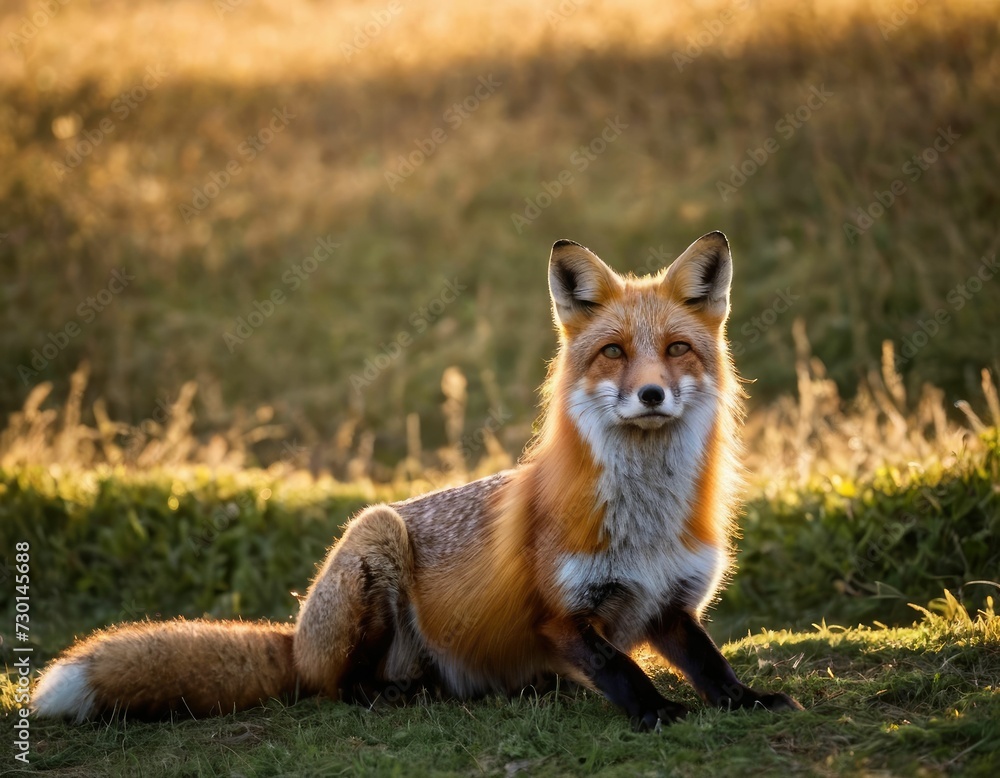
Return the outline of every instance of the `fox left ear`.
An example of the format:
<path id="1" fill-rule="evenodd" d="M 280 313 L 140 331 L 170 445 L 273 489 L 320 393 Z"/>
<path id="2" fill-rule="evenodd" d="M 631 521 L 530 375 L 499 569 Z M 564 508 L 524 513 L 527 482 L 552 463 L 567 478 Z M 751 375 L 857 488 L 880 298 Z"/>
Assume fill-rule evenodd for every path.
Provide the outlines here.
<path id="1" fill-rule="evenodd" d="M 568 240 L 559 240 L 553 245 L 549 265 L 549 286 L 556 323 L 568 327 L 588 316 L 607 301 L 622 284 L 621 280 L 599 257 L 584 246 Z"/>
<path id="2" fill-rule="evenodd" d="M 686 304 L 722 321 L 729 315 L 729 295 L 733 272 L 732 261 L 728 240 L 722 232 L 714 231 L 703 236 L 691 244 L 668 268 L 664 281 L 669 293 Z"/>

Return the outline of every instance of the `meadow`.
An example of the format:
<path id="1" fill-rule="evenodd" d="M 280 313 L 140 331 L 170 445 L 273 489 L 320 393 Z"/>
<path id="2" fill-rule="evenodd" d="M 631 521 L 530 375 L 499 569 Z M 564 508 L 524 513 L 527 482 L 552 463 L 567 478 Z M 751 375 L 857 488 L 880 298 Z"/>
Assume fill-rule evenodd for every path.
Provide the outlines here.
<path id="1" fill-rule="evenodd" d="M 993 605 L 1000 567 L 1000 271 L 997 265 L 1000 156 L 1000 4 L 986 0 L 947 3 L 715 0 L 694 3 L 369 1 L 11 0 L 0 9 L 0 540 L 2 709 L 14 721 L 14 544 L 30 543 L 33 669 L 88 630 L 123 620 L 196 616 L 290 619 L 322 553 L 353 511 L 374 500 L 407 496 L 511 466 L 531 434 L 546 362 L 554 352 L 545 263 L 554 239 L 576 239 L 621 271 L 657 272 L 702 233 L 721 228 L 733 246 L 735 270 L 729 338 L 749 396 L 746 499 L 735 577 L 711 613 L 710 629 L 742 676 L 790 691 L 809 709 L 798 717 L 700 711 L 656 737 L 637 735 L 592 693 L 363 709 L 314 700 L 206 721 L 85 725 L 33 722 L 31 768 L 56 774 L 644 774 L 995 775 L 1000 767 L 1000 622 Z M 691 692 L 669 671 L 642 657 L 668 694 L 693 704 Z M 19 769 L 3 734 L 1 770 Z"/>
<path id="2" fill-rule="evenodd" d="M 636 734 L 609 704 L 591 693 L 537 695 L 530 689 L 513 701 L 493 697 L 467 704 L 422 697 L 402 707 L 378 703 L 372 708 L 309 699 L 206 720 L 146 724 L 132 721 L 80 725 L 32 721 L 30 769 L 64 775 L 120 774 L 171 775 L 483 774 L 768 775 L 787 770 L 814 775 L 994 775 L 1000 763 L 1000 614 L 995 613 L 996 571 L 1000 565 L 1000 415 L 978 433 L 955 426 L 948 431 L 964 438 L 964 448 L 923 465 L 885 466 L 860 476 L 786 477 L 752 489 L 739 542 L 738 573 L 710 614 L 709 628 L 741 677 L 753 684 L 784 689 L 807 705 L 804 714 L 733 713 L 701 709 L 689 688 L 647 651 L 637 657 L 667 695 L 693 707 L 696 712 L 658 735 Z M 30 546 L 31 664 L 36 670 L 73 638 L 105 625 L 130 620 L 190 617 L 293 619 L 300 593 L 344 518 L 370 501 L 402 496 L 427 484 L 345 483 L 280 464 L 267 470 L 186 465 L 136 470 L 106 464 L 76 471 L 49 464 L 0 469 L 0 535 L 6 547 Z M 10 717 L 17 708 L 17 655 L 5 640 L 6 675 L 0 678 L 0 703 Z M 13 588 L 13 553 L 0 577 Z M 12 597 L 3 608 L 4 623 L 15 623 Z"/>

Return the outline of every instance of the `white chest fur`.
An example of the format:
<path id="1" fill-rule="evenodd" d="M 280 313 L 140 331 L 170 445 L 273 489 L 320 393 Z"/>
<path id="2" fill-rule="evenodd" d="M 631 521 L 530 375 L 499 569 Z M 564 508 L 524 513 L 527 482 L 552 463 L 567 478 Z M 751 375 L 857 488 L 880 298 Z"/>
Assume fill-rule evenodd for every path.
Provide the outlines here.
<path id="1" fill-rule="evenodd" d="M 715 407 L 708 403 L 687 403 L 683 414 L 661 430 L 644 431 L 620 426 L 606 416 L 608 406 L 578 390 L 571 407 L 577 426 L 603 470 L 598 487 L 605 506 L 603 529 L 609 542 L 607 549 L 595 554 L 567 554 L 560 560 L 559 582 L 570 610 L 586 609 L 593 592 L 617 586 L 629 591 L 628 607 L 618 611 L 619 623 L 613 625 L 618 641 L 626 644 L 640 639 L 643 628 L 668 602 L 682 595 L 684 605 L 698 610 L 712 598 L 728 564 L 726 549 L 697 543 L 693 549 L 684 538 L 695 487 L 703 464 L 706 443 L 714 425 Z"/>

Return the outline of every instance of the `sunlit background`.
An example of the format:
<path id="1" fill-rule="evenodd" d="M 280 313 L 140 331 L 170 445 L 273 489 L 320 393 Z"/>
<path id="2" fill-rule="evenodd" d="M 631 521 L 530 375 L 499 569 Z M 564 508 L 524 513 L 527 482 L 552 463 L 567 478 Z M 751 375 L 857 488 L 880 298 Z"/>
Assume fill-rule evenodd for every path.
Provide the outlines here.
<path id="1" fill-rule="evenodd" d="M 529 436 L 545 360 L 553 353 L 545 274 L 548 247 L 559 237 L 584 242 L 619 270 L 658 270 L 696 237 L 715 228 L 728 233 L 737 263 L 730 336 L 755 409 L 803 389 L 804 369 L 846 398 L 884 394 L 883 343 L 891 344 L 910 410 L 929 381 L 948 410 L 963 398 L 982 414 L 981 368 L 998 367 L 1000 280 L 985 281 L 964 296 L 954 291 L 996 254 L 1000 128 L 996 4 L 976 2 L 903 6 L 890 2 L 551 3 L 115 2 L 9 2 L 0 18 L 0 149 L 3 411 L 66 404 L 78 368 L 82 421 L 101 431 L 84 457 L 128 462 L 143 420 L 161 424 L 190 381 L 191 427 L 199 447 L 221 434 L 213 449 L 183 455 L 221 458 L 224 449 L 247 463 L 269 464 L 284 458 L 318 471 L 392 479 L 405 456 L 433 466 L 437 449 L 503 410 L 496 441 L 514 457 Z M 449 425 L 445 401 L 457 392 L 464 426 Z M 489 451 L 481 444 L 466 452 L 470 467 Z"/>
<path id="2" fill-rule="evenodd" d="M 741 519 L 737 573 L 710 615 L 718 641 L 780 626 L 806 631 L 777 638 L 770 632 L 727 650 L 740 672 L 822 703 L 829 739 L 770 737 L 767 760 L 793 755 L 803 772 L 891 768 L 894 752 L 946 773 L 977 760 L 981 774 L 995 774 L 997 673 L 973 647 L 997 644 L 995 593 L 1000 547 L 1000 3 L 985 0 L 602 2 L 602 0 L 5 0 L 0 6 L 0 594 L 4 624 L 14 624 L 11 557 L 15 543 L 30 543 L 35 670 L 76 635 L 120 620 L 189 616 L 287 618 L 343 519 L 374 499 L 395 499 L 511 466 L 532 433 L 538 389 L 557 342 L 550 322 L 546 264 L 552 242 L 568 237 L 635 273 L 657 272 L 696 238 L 712 229 L 728 234 L 736 264 L 729 338 L 749 396 L 746 514 Z M 424 745 L 480 716 L 488 746 L 434 747 L 433 762 L 462 773 L 558 751 L 552 770 L 575 770 L 563 734 L 546 741 L 554 719 L 494 725 L 485 708 L 402 713 L 433 719 Z M 311 745 L 289 748 L 291 771 L 301 756 L 340 746 L 377 761 L 388 735 L 370 735 L 367 725 L 407 730 L 410 720 L 337 718 Z M 89 770 L 127 749 L 54 729 L 46 765 Z M 640 754 L 634 742 L 568 721 L 592 767 Z M 908 602 L 937 612 L 916 633 L 828 631 L 826 623 L 909 626 L 918 615 Z M 199 773 L 183 731 L 163 762 Z M 760 734 L 746 723 L 752 745 L 741 767 L 702 774 L 757 770 Z M 12 707 L 12 682 L 0 677 L 0 707 Z M 278 769 L 264 737 L 261 775 Z M 254 773 L 239 762 L 201 771 Z M 705 750 L 703 729 L 692 730 L 692 754 Z M 438 727 L 440 713 L 460 717 L 457 726 Z"/>

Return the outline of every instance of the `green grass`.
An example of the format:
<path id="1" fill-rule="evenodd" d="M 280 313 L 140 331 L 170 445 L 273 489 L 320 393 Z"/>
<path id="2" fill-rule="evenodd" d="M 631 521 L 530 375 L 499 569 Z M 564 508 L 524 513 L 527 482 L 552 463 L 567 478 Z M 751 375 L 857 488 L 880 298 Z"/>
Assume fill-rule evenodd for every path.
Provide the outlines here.
<path id="1" fill-rule="evenodd" d="M 710 629 L 718 639 L 754 633 L 724 649 L 741 676 L 756 684 L 787 690 L 809 708 L 800 716 L 700 710 L 686 685 L 642 656 L 665 692 L 698 708 L 694 715 L 658 736 L 633 734 L 622 716 L 591 693 L 460 703 L 422 700 L 404 707 L 370 710 L 313 699 L 201 722 L 82 724 L 31 722 L 34 767 L 64 774 L 137 772 L 150 775 L 233 774 L 505 774 L 518 767 L 542 776 L 575 773 L 703 775 L 798 773 L 816 774 L 993 775 L 1000 765 L 1000 620 L 974 581 L 995 576 L 1000 498 L 1000 444 L 994 427 L 964 454 L 924 471 L 901 473 L 888 468 L 856 482 L 829 479 L 752 496 L 741 545 L 740 568 L 714 612 Z M 120 469 L 72 471 L 35 467 L 0 472 L 0 548 L 31 543 L 31 642 L 36 670 L 83 632 L 118 621 L 189 616 L 290 618 L 296 607 L 290 590 L 303 591 L 324 551 L 350 513 L 367 502 L 400 495 L 296 474 L 194 468 L 136 473 Z M 922 617 L 905 604 L 935 599 Z M 4 624 L 14 624 L 13 601 L 0 608 Z M 5 587 L 13 587 L 10 557 L 2 572 Z M 15 658 L 8 641 L 1 649 L 9 670 Z M 848 629 L 825 625 L 860 621 L 873 626 Z M 898 590 L 894 599 L 879 596 L 886 581 Z M 3 692 L 4 708 L 12 706 L 10 680 Z M 786 623 L 793 631 L 762 631 Z"/>
<path id="2" fill-rule="evenodd" d="M 1000 566 L 1000 439 L 994 427 L 982 435 L 983 450 L 948 456 L 924 466 L 887 464 L 856 480 L 834 474 L 813 478 L 804 487 L 773 483 L 749 502 L 739 545 L 739 570 L 715 614 L 722 635 L 737 634 L 765 623 L 770 627 L 802 627 L 825 618 L 850 624 L 878 619 L 891 624 L 904 622 L 909 614 L 907 603 L 925 601 L 945 587 L 972 605 L 997 588 L 997 572 Z"/>
<path id="3" fill-rule="evenodd" d="M 65 644 L 71 635 L 107 623 L 168 615 L 230 617 L 245 614 L 282 618 L 294 612 L 293 588 L 303 592 L 326 549 L 340 534 L 341 526 L 353 512 L 382 495 L 374 489 L 292 477 L 279 479 L 257 470 L 210 475 L 206 468 L 170 473 L 159 471 L 132 474 L 110 471 L 56 475 L 38 466 L 15 473 L 0 472 L 0 528 L 6 575 L 12 575 L 14 543 L 30 542 L 33 607 L 39 609 L 35 636 L 44 647 Z M 4 604 L 3 615 L 13 622 L 13 601 Z"/>
<path id="4" fill-rule="evenodd" d="M 760 634 L 724 647 L 738 674 L 755 684 L 787 690 L 806 705 L 804 713 L 728 712 L 700 709 L 688 688 L 668 671 L 658 670 L 654 679 L 667 695 L 697 707 L 693 715 L 658 734 L 634 734 L 621 715 L 592 693 L 536 697 L 528 693 L 513 701 L 492 698 L 472 703 L 421 701 L 401 707 L 369 710 L 330 701 L 306 700 L 287 708 L 278 705 L 212 720 L 146 724 L 133 722 L 74 726 L 50 722 L 32 722 L 32 768 L 61 775 L 93 774 L 192 775 L 423 775 L 509 775 L 519 768 L 531 775 L 599 774 L 695 776 L 801 774 L 837 776 L 869 774 L 994 776 L 1000 767 L 1000 618 L 988 611 L 974 620 L 954 609 L 950 618 L 930 616 L 909 629 L 818 629 Z"/>

